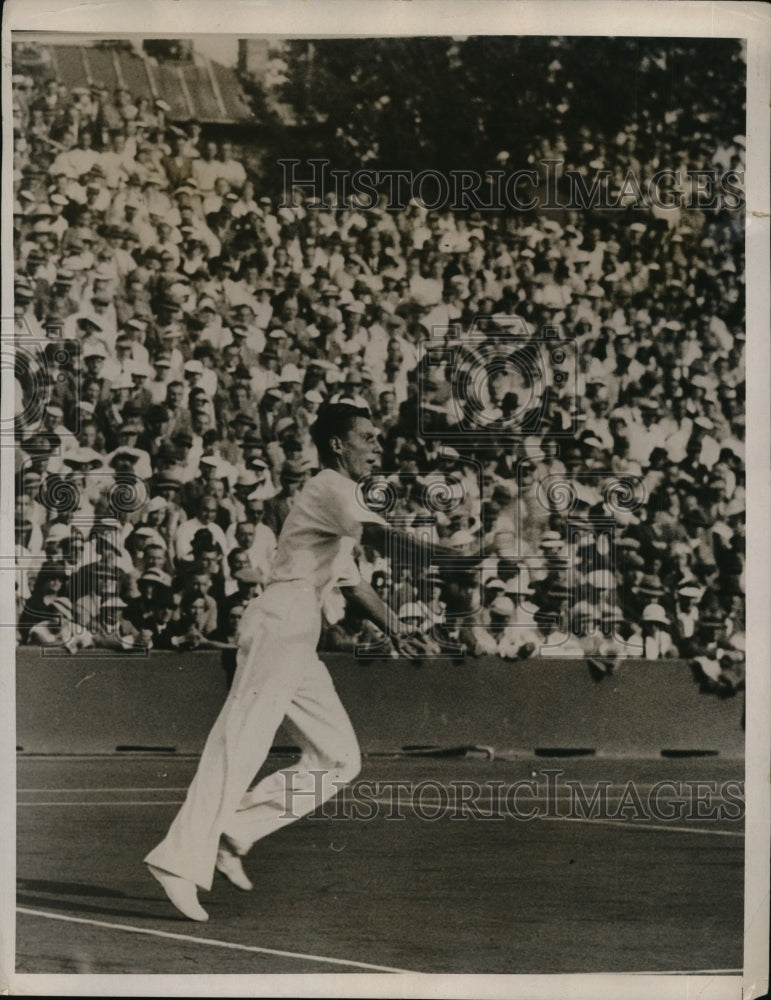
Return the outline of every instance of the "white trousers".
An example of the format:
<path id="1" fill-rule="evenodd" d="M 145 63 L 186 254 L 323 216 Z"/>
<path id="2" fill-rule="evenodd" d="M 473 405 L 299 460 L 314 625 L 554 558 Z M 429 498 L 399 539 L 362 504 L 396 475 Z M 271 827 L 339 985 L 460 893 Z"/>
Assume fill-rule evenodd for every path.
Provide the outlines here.
<path id="1" fill-rule="evenodd" d="M 317 808 L 359 773 L 361 762 L 357 739 L 327 669 L 316 654 L 321 618 L 315 590 L 305 584 L 274 584 L 246 610 L 242 623 L 243 637 L 231 690 L 205 744 L 196 773 L 183 804 L 172 823 L 164 840 L 145 857 L 145 862 L 196 883 L 203 890 L 211 887 L 220 838 L 224 835 L 238 854 L 245 854 L 256 841 Z M 249 791 L 249 786 L 267 757 L 277 729 L 285 718 L 287 729 L 301 749 L 301 759 L 291 768 L 268 775 Z"/>

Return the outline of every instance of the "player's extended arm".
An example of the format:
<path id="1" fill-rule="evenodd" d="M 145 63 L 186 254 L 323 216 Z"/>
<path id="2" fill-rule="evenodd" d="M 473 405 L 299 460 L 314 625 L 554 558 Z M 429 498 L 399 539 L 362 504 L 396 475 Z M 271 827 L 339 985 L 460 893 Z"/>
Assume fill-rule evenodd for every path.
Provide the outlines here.
<path id="1" fill-rule="evenodd" d="M 438 545 L 432 541 L 425 541 L 417 535 L 408 534 L 404 532 L 387 525 L 374 522 L 366 522 L 363 526 L 361 541 L 363 545 L 370 546 L 385 556 L 390 555 L 392 542 L 395 538 L 409 560 L 421 555 L 425 562 L 430 562 L 432 556 L 441 556 L 445 557 L 458 555 L 455 551 L 447 547 Z"/>
<path id="2" fill-rule="evenodd" d="M 360 581 L 356 584 L 340 588 L 346 599 L 356 603 L 364 615 L 376 624 L 394 643 L 400 653 L 409 658 L 420 657 L 425 651 L 424 643 L 413 633 L 404 628 L 393 611 L 379 596 L 372 586 L 364 581 Z"/>

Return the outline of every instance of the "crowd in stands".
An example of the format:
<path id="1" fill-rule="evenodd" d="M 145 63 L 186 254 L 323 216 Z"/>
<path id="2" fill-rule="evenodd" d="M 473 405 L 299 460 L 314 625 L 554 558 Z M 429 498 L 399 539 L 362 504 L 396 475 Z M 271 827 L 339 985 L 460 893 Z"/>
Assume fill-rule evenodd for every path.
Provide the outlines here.
<path id="1" fill-rule="evenodd" d="M 13 77 L 15 316 L 17 363 L 16 537 L 18 642 L 115 649 L 233 648 L 245 604 L 265 586 L 279 533 L 297 492 L 319 464 L 309 431 L 324 401 L 349 399 L 368 410 L 384 439 L 382 488 L 393 498 L 387 514 L 459 554 L 455 568 L 440 560 L 420 571 L 365 548 L 359 554 L 360 573 L 415 627 L 429 632 L 438 652 L 463 646 L 470 655 L 589 657 L 599 670 L 612 670 L 618 656 L 686 658 L 708 688 L 730 692 L 742 685 L 744 659 L 745 525 L 745 328 L 742 214 L 723 211 L 427 211 L 417 200 L 397 211 L 296 192 L 283 202 L 246 168 L 242 150 L 208 137 L 199 124 L 166 121 L 165 107 L 96 85 L 69 90 L 52 78 Z M 632 126 L 624 136 L 565 136 L 536 152 L 611 170 L 615 184 L 630 168 L 643 177 L 662 166 L 742 166 L 741 143 L 708 129 L 694 142 L 637 134 Z M 535 343 L 543 330 L 557 327 L 575 349 L 563 383 L 549 377 L 539 391 L 522 367 L 523 336 L 510 340 L 516 315 Z M 389 641 L 341 600 L 329 613 L 322 647 L 342 651 Z M 609 485 L 634 482 L 633 502 L 614 502 Z M 439 367 L 422 349 L 429 340 L 449 348 Z M 426 491 L 439 484 L 450 500 L 430 506 Z"/>

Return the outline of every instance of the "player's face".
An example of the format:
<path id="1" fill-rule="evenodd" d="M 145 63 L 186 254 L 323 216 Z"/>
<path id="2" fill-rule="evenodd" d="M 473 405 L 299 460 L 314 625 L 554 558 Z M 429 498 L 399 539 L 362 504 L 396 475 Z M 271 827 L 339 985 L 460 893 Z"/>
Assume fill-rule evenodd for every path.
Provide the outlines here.
<path id="1" fill-rule="evenodd" d="M 379 460 L 382 452 L 377 430 L 368 418 L 361 417 L 356 419 L 352 428 L 341 440 L 340 464 L 342 472 L 352 479 L 356 481 L 371 473 L 379 464 Z"/>

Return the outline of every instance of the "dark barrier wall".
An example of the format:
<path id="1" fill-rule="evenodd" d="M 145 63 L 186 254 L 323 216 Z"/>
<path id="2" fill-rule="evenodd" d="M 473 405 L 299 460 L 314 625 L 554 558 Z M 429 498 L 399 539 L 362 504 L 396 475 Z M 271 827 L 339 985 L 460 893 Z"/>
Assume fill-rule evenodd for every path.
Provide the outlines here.
<path id="1" fill-rule="evenodd" d="M 430 661 L 419 667 L 395 660 L 363 661 L 340 653 L 325 656 L 339 693 L 351 717 L 364 752 L 395 750 L 417 745 L 455 746 L 484 744 L 498 752 L 511 750 L 586 749 L 599 753 L 658 754 L 662 751 L 711 751 L 736 758 L 743 754 L 743 694 L 726 700 L 700 691 L 686 662 L 623 660 L 614 674 L 596 681 L 583 660 L 536 660 L 514 663 L 491 658 L 458 662 Z M 146 657 L 53 657 L 23 647 L 17 653 L 17 746 L 27 753 L 111 753 L 121 749 L 165 748 L 181 753 L 198 753 L 227 693 L 227 674 L 218 653 L 152 653 Z M 289 745 L 292 741 L 279 729 L 274 745 Z"/>

